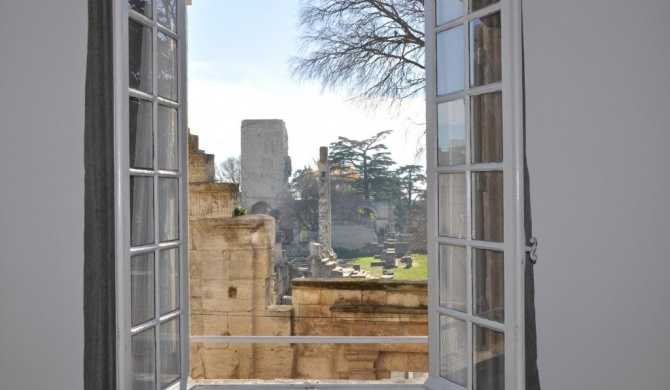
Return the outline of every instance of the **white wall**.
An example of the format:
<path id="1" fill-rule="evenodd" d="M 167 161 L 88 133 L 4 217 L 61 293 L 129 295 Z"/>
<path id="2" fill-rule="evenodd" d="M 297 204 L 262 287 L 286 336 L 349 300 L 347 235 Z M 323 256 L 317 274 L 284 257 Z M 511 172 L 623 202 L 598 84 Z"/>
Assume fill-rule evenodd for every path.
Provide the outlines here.
<path id="1" fill-rule="evenodd" d="M 587 389 L 670 389 L 670 139 L 670 3 L 666 0 L 627 1 L 597 0 L 533 0 L 524 2 L 528 162 L 530 174 L 534 234 L 539 240 L 539 262 L 535 268 L 539 368 L 542 390 Z"/>
<path id="2" fill-rule="evenodd" d="M 46 0 L 14 1 L 0 0 L 0 389 L 83 389 L 83 288 L 84 170 L 83 160 L 84 94 L 87 26 L 87 0 Z"/>

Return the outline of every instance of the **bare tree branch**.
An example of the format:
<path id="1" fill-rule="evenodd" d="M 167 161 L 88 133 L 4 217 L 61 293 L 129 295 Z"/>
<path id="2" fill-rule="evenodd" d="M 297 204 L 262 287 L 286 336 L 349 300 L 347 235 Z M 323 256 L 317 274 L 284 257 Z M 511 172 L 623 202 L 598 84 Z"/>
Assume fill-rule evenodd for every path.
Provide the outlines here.
<path id="1" fill-rule="evenodd" d="M 424 89 L 424 0 L 302 0 L 299 20 L 305 34 L 301 38 L 301 56 L 292 59 L 291 65 L 294 77 L 307 80 L 318 80 L 324 89 L 343 89 L 355 99 L 374 103 L 386 99 L 398 102 L 416 95 Z"/>

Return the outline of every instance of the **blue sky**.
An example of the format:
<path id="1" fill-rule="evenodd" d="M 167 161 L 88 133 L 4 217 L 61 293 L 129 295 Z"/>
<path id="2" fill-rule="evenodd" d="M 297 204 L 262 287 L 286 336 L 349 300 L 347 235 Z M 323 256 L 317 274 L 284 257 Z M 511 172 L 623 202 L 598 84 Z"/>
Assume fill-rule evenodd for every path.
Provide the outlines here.
<path id="1" fill-rule="evenodd" d="M 200 136 L 201 149 L 216 155 L 217 161 L 240 154 L 240 124 L 243 119 L 283 119 L 286 123 L 289 139 L 289 151 L 295 170 L 317 159 L 319 146 L 327 146 L 341 136 L 357 139 L 366 138 L 382 130 L 393 129 L 395 134 L 386 142 L 398 164 L 416 163 L 414 152 L 420 128 L 415 122 L 423 123 L 423 99 L 407 104 L 401 111 L 382 108 L 372 111 L 348 103 L 344 94 L 330 91 L 322 92 L 319 84 L 298 81 L 290 77 L 289 59 L 298 54 L 298 39 L 300 32 L 297 19 L 299 0 L 195 0 L 188 10 L 189 46 L 189 125 L 191 132 Z M 423 157 L 417 161 L 423 165 Z"/>

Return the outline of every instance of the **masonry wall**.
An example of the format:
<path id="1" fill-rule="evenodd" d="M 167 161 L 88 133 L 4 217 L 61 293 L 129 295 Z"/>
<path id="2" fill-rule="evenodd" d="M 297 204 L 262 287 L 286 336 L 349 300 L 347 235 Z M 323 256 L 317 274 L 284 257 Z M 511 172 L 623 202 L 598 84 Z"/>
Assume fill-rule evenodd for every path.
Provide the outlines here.
<path id="1" fill-rule="evenodd" d="M 294 331 L 296 335 L 315 336 L 320 335 L 341 336 L 426 336 L 428 331 L 427 320 L 427 282 L 338 279 L 294 279 L 292 283 L 294 315 Z M 428 372 L 428 346 L 424 344 L 337 344 L 331 345 L 299 344 L 297 350 L 295 378 L 332 379 L 388 379 L 392 371 Z"/>
<path id="2" fill-rule="evenodd" d="M 83 314 L 84 234 L 84 94 L 86 68 L 87 2 L 83 0 L 64 0 L 4 1 L 0 2 L 0 145 L 0 281 L 0 389 L 83 389 L 84 318 Z"/>
<path id="3" fill-rule="evenodd" d="M 277 119 L 267 120 L 243 120 L 241 126 L 241 173 L 242 203 L 252 211 L 252 207 L 259 202 L 265 202 L 271 208 L 278 208 L 278 197 L 286 190 L 288 178 L 290 174 L 290 160 L 288 156 L 288 135 L 284 121 Z M 264 209 L 258 211 L 263 213 Z"/>

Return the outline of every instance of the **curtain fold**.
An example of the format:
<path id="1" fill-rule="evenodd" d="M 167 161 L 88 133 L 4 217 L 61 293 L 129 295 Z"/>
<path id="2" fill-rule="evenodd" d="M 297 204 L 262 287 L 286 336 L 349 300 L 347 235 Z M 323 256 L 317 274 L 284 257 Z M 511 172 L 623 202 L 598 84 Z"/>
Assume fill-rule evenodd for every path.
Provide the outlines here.
<path id="1" fill-rule="evenodd" d="M 113 0 L 88 0 L 88 45 L 85 96 L 85 133 L 84 137 L 85 157 L 85 232 L 84 251 L 85 255 L 84 270 L 84 381 L 85 389 L 116 389 L 116 314 L 115 287 L 115 232 L 114 209 L 114 110 L 113 49 Z"/>

